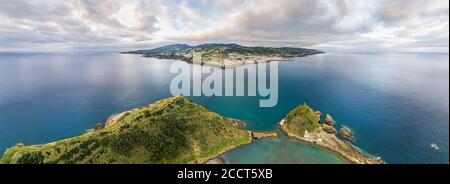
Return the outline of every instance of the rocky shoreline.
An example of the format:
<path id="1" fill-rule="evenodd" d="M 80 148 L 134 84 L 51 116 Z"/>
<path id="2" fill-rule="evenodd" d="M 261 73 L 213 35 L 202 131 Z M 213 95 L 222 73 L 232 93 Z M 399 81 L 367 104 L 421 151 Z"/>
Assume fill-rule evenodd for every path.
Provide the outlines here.
<path id="1" fill-rule="evenodd" d="M 357 164 L 386 164 L 383 160 L 367 156 L 362 153 L 357 149 L 350 143 L 348 141 L 344 141 L 338 138 L 336 134 L 330 133 L 325 131 L 323 125 L 316 130 L 316 131 L 311 133 L 307 132 L 302 136 L 297 135 L 289 131 L 284 124 L 285 120 L 283 119 L 279 124 L 280 129 L 290 138 L 306 142 L 328 150 L 336 153 L 352 163 Z"/>

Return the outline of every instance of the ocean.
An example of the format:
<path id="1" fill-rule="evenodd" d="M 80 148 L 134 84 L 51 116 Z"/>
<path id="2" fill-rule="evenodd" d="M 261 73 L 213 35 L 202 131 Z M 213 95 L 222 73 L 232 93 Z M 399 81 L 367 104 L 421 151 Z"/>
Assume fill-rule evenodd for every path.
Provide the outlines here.
<path id="1" fill-rule="evenodd" d="M 338 127 L 345 125 L 353 130 L 356 140 L 354 144 L 365 151 L 390 163 L 449 163 L 449 55 L 434 53 L 395 53 L 390 54 L 368 53 L 328 53 L 326 54 L 297 58 L 292 61 L 279 62 L 279 93 L 277 106 L 269 108 L 259 108 L 260 96 L 250 97 L 189 97 L 194 101 L 224 116 L 245 121 L 247 129 L 268 131 L 277 130 L 277 124 L 291 110 L 302 103 L 306 103 L 323 114 L 332 114 Z M 135 55 L 124 55 L 106 52 L 70 52 L 66 53 L 0 53 L 0 153 L 17 143 L 32 144 L 41 144 L 79 135 L 94 127 L 97 123 L 102 123 L 113 114 L 149 104 L 163 98 L 170 97 L 170 82 L 177 75 L 169 72 L 171 63 L 180 61 L 145 58 Z M 347 163 L 339 156 L 311 145 L 294 141 L 281 136 L 277 139 L 262 140 L 236 149 L 223 155 L 226 160 L 231 163 Z M 433 149 L 430 144 L 436 144 L 440 149 Z"/>

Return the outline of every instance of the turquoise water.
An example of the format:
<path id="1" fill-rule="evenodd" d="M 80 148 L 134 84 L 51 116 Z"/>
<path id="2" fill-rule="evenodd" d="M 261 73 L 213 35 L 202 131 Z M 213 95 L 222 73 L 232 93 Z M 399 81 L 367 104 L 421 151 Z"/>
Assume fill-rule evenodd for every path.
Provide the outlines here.
<path id="1" fill-rule="evenodd" d="M 449 101 L 449 69 L 448 54 L 329 54 L 298 58 L 294 62 L 279 62 L 279 100 L 277 106 L 272 108 L 258 108 L 259 97 L 191 97 L 193 101 L 223 115 L 233 118 L 245 120 L 249 129 L 260 130 L 274 130 L 281 119 L 292 109 L 299 104 L 305 102 L 323 113 L 331 113 L 337 122 L 337 126 L 346 125 L 354 131 L 356 138 L 356 145 L 390 163 L 448 163 Z M 145 58 L 133 55 L 122 55 L 114 53 L 10 54 L 0 54 L 0 153 L 19 142 L 27 144 L 39 144 L 79 135 L 99 122 L 103 122 L 112 114 L 148 104 L 163 98 L 171 96 L 169 86 L 171 79 L 176 75 L 169 73 L 170 64 L 176 61 Z M 308 145 L 281 138 L 274 140 L 264 140 L 235 150 L 225 155 L 231 163 L 339 163 L 343 162 L 335 155 Z M 433 150 L 430 146 L 433 142 L 439 146 L 439 150 Z"/>
<path id="2" fill-rule="evenodd" d="M 258 163 L 269 164 L 290 164 L 294 163 L 311 164 L 349 164 L 344 159 L 325 150 L 323 150 L 306 143 L 288 139 L 285 135 L 280 133 L 281 137 L 276 139 L 266 139 L 258 140 L 253 143 L 228 152 L 221 157 L 225 159 L 225 163 L 252 164 Z"/>

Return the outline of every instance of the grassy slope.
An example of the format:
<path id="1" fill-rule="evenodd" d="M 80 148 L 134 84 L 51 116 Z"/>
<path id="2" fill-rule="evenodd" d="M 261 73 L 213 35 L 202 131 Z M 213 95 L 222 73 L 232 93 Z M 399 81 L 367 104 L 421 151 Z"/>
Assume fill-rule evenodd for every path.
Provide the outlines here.
<path id="1" fill-rule="evenodd" d="M 308 132 L 313 132 L 318 128 L 320 127 L 319 120 L 318 116 L 317 116 L 315 111 L 305 104 L 304 104 L 297 107 L 290 112 L 288 114 L 285 123 L 286 128 L 291 132 L 295 134 L 299 135 L 303 137 L 305 130 L 308 130 Z"/>
<path id="2" fill-rule="evenodd" d="M 245 143 L 251 142 L 251 133 L 247 131 L 236 128 L 232 121 L 213 113 L 183 97 L 173 97 L 156 102 L 153 106 L 141 108 L 126 115 L 110 126 L 103 129 L 76 137 L 56 142 L 38 146 L 30 146 L 9 148 L 4 154 L 0 163 L 195 163 L 202 162 L 224 151 Z"/>

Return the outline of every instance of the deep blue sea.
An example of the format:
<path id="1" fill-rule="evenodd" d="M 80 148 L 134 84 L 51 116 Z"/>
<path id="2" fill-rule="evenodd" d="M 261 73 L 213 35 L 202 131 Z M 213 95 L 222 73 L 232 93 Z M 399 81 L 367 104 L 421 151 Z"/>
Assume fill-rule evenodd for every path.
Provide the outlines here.
<path id="1" fill-rule="evenodd" d="M 301 103 L 307 103 L 315 109 L 332 115 L 337 122 L 337 127 L 344 125 L 349 127 L 354 131 L 356 139 L 355 145 L 375 156 L 379 156 L 389 163 L 449 163 L 449 54 L 426 54 L 412 53 L 390 54 L 360 53 L 328 54 L 296 58 L 293 62 L 279 62 L 279 98 L 277 106 L 270 108 L 259 108 L 259 97 L 191 97 L 192 100 L 224 116 L 244 120 L 247 124 L 247 128 L 257 130 L 276 130 L 278 122 L 291 110 Z M 170 64 L 179 61 L 145 58 L 135 55 L 123 55 L 114 53 L 74 52 L 72 53 L 0 53 L 0 155 L 7 148 L 19 143 L 32 144 L 40 144 L 80 135 L 97 124 L 103 122 L 112 114 L 149 104 L 163 98 L 171 96 L 169 85 L 175 74 L 169 74 Z M 264 140 L 233 150 L 223 156 L 231 163 L 345 163 L 338 156 L 310 145 L 282 138 L 272 140 Z M 436 144 L 440 149 L 433 150 L 430 144 Z"/>

